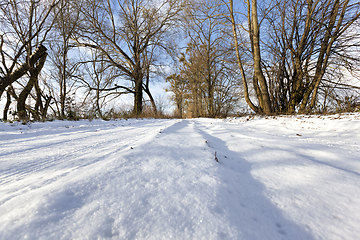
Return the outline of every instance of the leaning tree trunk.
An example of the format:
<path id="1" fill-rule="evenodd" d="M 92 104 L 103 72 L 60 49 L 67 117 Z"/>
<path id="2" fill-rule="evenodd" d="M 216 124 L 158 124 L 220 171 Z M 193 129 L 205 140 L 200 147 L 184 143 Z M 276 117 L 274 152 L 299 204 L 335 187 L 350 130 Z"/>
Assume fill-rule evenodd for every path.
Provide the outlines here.
<path id="1" fill-rule="evenodd" d="M 27 84 L 20 94 L 17 101 L 17 108 L 18 116 L 20 120 L 24 120 L 28 119 L 28 117 L 26 111 L 26 106 L 25 102 L 33 87 L 38 80 L 38 75 L 39 77 L 40 72 L 43 67 L 46 60 L 47 54 L 45 53 L 41 58 L 37 64 L 36 63 L 35 67 L 29 70 L 30 74 L 30 78 Z"/>
<path id="2" fill-rule="evenodd" d="M 40 45 L 34 52 L 30 57 L 29 62 L 30 63 L 23 63 L 20 67 L 10 74 L 0 78 L 0 98 L 7 87 L 19 79 L 29 70 L 31 65 L 33 65 L 46 54 L 47 48 L 42 45 Z"/>
<path id="3" fill-rule="evenodd" d="M 150 79 L 150 70 L 148 65 L 146 75 L 146 81 L 144 87 L 144 91 L 148 96 L 150 100 L 153 110 L 154 114 L 157 115 L 157 107 L 154 99 L 150 91 L 149 85 Z"/>
<path id="4" fill-rule="evenodd" d="M 328 65 L 329 58 L 331 54 L 332 46 L 336 40 L 340 36 L 339 32 L 345 13 L 346 8 L 349 1 L 348 0 L 343 3 L 343 8 L 339 16 L 340 5 L 340 1 L 336 0 L 334 5 L 330 14 L 330 20 L 326 31 L 323 40 L 322 38 L 321 46 L 319 52 L 316 66 L 314 79 L 313 81 L 305 93 L 300 108 L 300 112 L 312 111 L 315 106 L 317 99 L 317 95 L 319 87 Z M 311 104 L 308 105 L 309 99 Z M 309 98 L 311 94 L 311 101 Z"/>
<path id="5" fill-rule="evenodd" d="M 41 90 L 38 82 L 35 83 L 36 96 L 36 100 L 35 111 L 33 114 L 34 118 L 37 117 L 42 120 L 46 120 L 47 114 L 48 109 L 52 99 L 52 97 L 47 95 L 44 95 Z M 43 104 L 42 99 L 43 97 L 45 101 L 45 105 Z"/>
<path id="6" fill-rule="evenodd" d="M 258 81 L 260 86 L 262 103 L 263 113 L 268 115 L 272 113 L 271 104 L 268 88 L 265 77 L 263 73 L 261 65 L 260 42 L 260 33 L 257 14 L 257 0 L 252 0 L 251 13 L 252 37 L 253 52 L 254 68 L 254 74 Z"/>
<path id="7" fill-rule="evenodd" d="M 148 87 L 148 86 L 144 88 L 144 91 L 148 96 L 150 100 L 151 105 L 152 105 L 153 112 L 156 116 L 157 112 L 157 107 L 155 101 L 155 100 L 152 95 L 149 88 Z"/>
<path id="8" fill-rule="evenodd" d="M 244 68 L 241 59 L 237 33 L 235 19 L 234 15 L 233 2 L 234 1 L 230 0 L 230 15 L 232 26 L 232 30 L 234 43 L 236 54 L 237 63 L 240 70 L 242 79 L 243 87 L 244 97 L 248 105 L 253 111 L 257 113 L 259 112 L 259 108 L 251 101 L 249 94 L 248 86 Z"/>

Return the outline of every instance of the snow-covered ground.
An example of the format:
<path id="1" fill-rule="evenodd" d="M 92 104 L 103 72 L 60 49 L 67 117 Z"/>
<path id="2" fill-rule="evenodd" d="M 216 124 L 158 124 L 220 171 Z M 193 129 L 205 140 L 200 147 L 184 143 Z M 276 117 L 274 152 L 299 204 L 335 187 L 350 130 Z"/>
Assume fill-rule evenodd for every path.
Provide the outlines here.
<path id="1" fill-rule="evenodd" d="M 317 117 L 300 116 L 296 117 L 218 119 L 154 120 L 82 121 L 76 122 L 58 121 L 26 125 L 5 123 L 0 123 L 0 239 L 207 239 L 327 239 L 359 239 L 360 233 L 360 113 L 339 116 Z"/>

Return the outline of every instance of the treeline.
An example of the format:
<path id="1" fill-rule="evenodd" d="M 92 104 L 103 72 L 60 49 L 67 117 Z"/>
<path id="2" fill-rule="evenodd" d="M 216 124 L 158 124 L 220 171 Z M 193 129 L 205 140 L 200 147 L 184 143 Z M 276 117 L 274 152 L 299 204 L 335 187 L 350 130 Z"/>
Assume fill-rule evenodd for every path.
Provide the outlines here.
<path id="1" fill-rule="evenodd" d="M 165 78 L 175 106 L 174 115 L 178 117 L 220 117 L 235 113 L 246 106 L 250 111 L 260 114 L 285 114 L 358 110 L 360 101 L 358 84 L 360 35 L 360 2 L 353 0 L 278 0 L 266 1 L 198 0 L 42 0 L 0 0 L 0 98 L 3 103 L 3 119 L 7 121 L 10 113 L 17 120 L 44 120 L 49 118 L 68 119 L 95 117 L 104 118 L 121 116 L 113 105 L 116 99 L 128 93 L 133 97 L 132 110 L 127 115 L 137 117 L 147 114 L 153 116 L 161 114 L 161 109 L 150 89 L 152 81 Z"/>

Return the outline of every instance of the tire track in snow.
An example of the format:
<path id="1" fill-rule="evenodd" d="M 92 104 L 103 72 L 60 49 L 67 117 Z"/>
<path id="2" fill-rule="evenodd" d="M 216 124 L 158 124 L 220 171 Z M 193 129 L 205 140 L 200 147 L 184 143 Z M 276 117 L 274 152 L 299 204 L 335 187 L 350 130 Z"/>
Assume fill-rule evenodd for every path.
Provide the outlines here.
<path id="1" fill-rule="evenodd" d="M 124 166 L 116 166 L 116 170 L 109 172 L 102 176 L 98 176 L 97 182 L 103 182 L 105 188 L 109 190 L 108 192 L 100 191 L 92 197 L 104 205 L 104 209 L 120 209 L 110 217 L 117 220 L 109 226 L 112 239 L 142 239 L 146 238 L 157 239 L 204 239 L 204 234 L 211 239 L 216 239 L 217 232 L 227 232 L 231 227 L 226 224 L 226 219 L 216 212 L 211 211 L 215 208 L 216 191 L 218 184 L 216 177 L 217 165 L 203 137 L 194 130 L 194 124 L 192 120 L 182 120 L 177 123 L 164 129 L 144 148 L 136 148 L 128 154 L 123 156 L 131 163 Z M 101 236 L 103 229 L 99 226 L 93 226 L 95 232 Z M 110 187 L 120 183 L 126 184 L 114 190 Z M 103 198 L 108 194 L 117 201 Z"/>
<path id="2" fill-rule="evenodd" d="M 14 164 L 6 169 L 0 171 L 0 185 L 13 181 L 18 181 L 25 178 L 30 173 L 37 172 L 65 164 L 69 167 L 74 168 L 72 167 L 79 168 L 95 163 L 90 157 L 88 161 L 84 161 L 87 156 L 93 155 L 93 149 L 109 149 L 109 139 L 102 141 L 97 141 L 90 145 L 86 143 L 95 137 L 96 139 L 100 135 L 95 135 L 78 138 L 59 141 L 54 144 L 50 144 L 45 146 L 28 148 L 24 154 L 21 150 L 7 154 L 7 157 L 14 159 L 18 158 L 21 159 L 23 155 L 38 155 L 42 152 L 48 152 L 47 155 L 25 162 L 18 162 L 18 164 Z M 83 142 L 69 152 L 62 152 L 58 153 L 53 151 L 53 147 L 64 148 L 68 146 L 63 144 L 73 145 L 71 144 L 78 141 Z M 137 140 L 130 139 L 127 143 L 118 142 L 118 144 L 124 143 L 120 151 L 127 148 L 130 144 L 135 144 Z M 141 132 L 136 131 L 137 136 L 142 136 L 146 134 L 146 130 Z M 123 129 L 129 132 L 134 132 L 128 129 Z M 103 136 L 110 134 L 104 132 Z M 119 133 L 111 133 L 111 135 L 116 135 Z M 113 152 L 119 151 L 117 148 Z M 79 159 L 83 159 L 82 160 L 78 162 Z M 16 177 L 14 179 L 10 177 Z"/>
<path id="3" fill-rule="evenodd" d="M 155 122 L 149 126 L 143 127 L 141 125 L 136 127 L 117 127 L 104 133 L 100 129 L 98 133 L 107 137 L 98 140 L 98 134 L 91 134 L 90 136 L 80 137 L 75 139 L 68 139 L 62 146 L 60 141 L 59 144 L 60 152 L 54 152 L 53 145 L 45 145 L 40 149 L 36 149 L 30 150 L 23 154 L 19 151 L 9 155 L 5 162 L 10 162 L 15 161 L 9 159 L 19 159 L 18 162 L 9 164 L 0 170 L 0 189 L 6 189 L 7 195 L 6 199 L 0 200 L 0 205 L 21 193 L 27 192 L 34 189 L 34 185 L 39 186 L 49 184 L 69 174 L 82 169 L 105 161 L 111 157 L 124 151 L 130 150 L 130 147 L 139 146 L 145 144 L 156 136 L 160 130 L 164 128 L 164 123 L 160 122 Z M 21 159 L 23 155 L 28 155 L 26 160 Z M 166 124 L 171 126 L 175 122 L 171 122 Z M 40 175 L 33 180 L 32 176 Z M 60 174 L 54 174 L 54 172 L 60 172 Z M 68 138 L 73 137 L 69 134 Z M 70 146 L 72 148 L 69 153 Z M 3 165 L 4 161 L 0 161 Z M 19 189 L 14 191 L 17 187 Z"/>
<path id="4" fill-rule="evenodd" d="M 56 127 L 54 129 L 48 128 L 46 132 L 34 133 L 28 133 L 24 130 L 19 139 L 6 140 L 1 142 L 0 153 L 0 158 L 12 154 L 19 153 L 23 153 L 27 151 L 38 150 L 42 148 L 47 148 L 50 146 L 55 147 L 58 145 L 62 145 L 67 142 L 84 141 L 95 136 L 97 137 L 101 136 L 105 136 L 110 133 L 115 129 L 123 127 L 123 133 L 136 127 L 140 124 L 141 127 L 147 126 L 149 124 L 142 124 L 139 122 L 132 123 L 122 122 L 118 123 L 108 124 L 104 126 L 97 126 L 99 125 L 92 126 L 90 121 L 88 122 L 89 126 L 84 125 L 76 126 L 65 125 Z M 48 133 L 49 131 L 53 131 L 53 133 Z M 22 139 L 26 137 L 26 140 Z M 28 131 L 32 130 L 30 128 Z"/>

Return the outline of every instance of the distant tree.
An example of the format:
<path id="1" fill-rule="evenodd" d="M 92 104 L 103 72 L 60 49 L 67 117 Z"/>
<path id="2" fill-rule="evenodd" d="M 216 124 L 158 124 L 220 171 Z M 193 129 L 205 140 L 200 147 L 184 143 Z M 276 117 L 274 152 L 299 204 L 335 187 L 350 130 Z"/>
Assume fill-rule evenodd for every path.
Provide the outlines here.
<path id="1" fill-rule="evenodd" d="M 170 87 L 166 90 L 173 93 L 173 95 L 171 98 L 173 102 L 174 100 L 176 107 L 176 114 L 179 118 L 183 118 L 185 109 L 185 104 L 188 92 L 187 94 L 187 84 L 186 80 L 182 78 L 180 74 L 172 74 L 166 78 L 166 81 L 170 83 Z"/>
<path id="2" fill-rule="evenodd" d="M 218 4 L 218 1 L 210 0 L 204 0 L 200 1 L 195 1 L 186 9 L 183 24 L 189 40 L 185 53 L 180 57 L 179 74 L 170 76 L 167 80 L 171 82 L 171 88 L 174 94 L 174 99 L 180 112 L 184 111 L 185 104 L 187 112 L 193 117 L 205 116 L 210 117 L 214 117 L 229 111 L 228 103 L 235 105 L 236 98 L 233 94 L 239 94 L 233 91 L 238 85 L 233 81 L 232 76 L 236 74 L 234 70 L 234 58 L 228 34 L 229 29 L 224 22 L 223 11 L 222 6 Z M 187 89 L 184 95 L 183 87 Z M 176 87 L 182 88 L 177 91 Z"/>
<path id="3" fill-rule="evenodd" d="M 120 91 L 116 91 L 117 87 L 114 83 L 117 77 L 116 71 L 107 62 L 104 55 L 100 52 L 96 50 L 90 49 L 86 57 L 87 61 L 82 63 L 83 76 L 78 78 L 81 80 L 80 86 L 85 87 L 85 96 L 83 101 L 87 100 L 92 103 L 92 109 L 91 109 L 96 117 L 105 118 L 103 112 L 103 108 L 107 101 L 111 100 L 125 93 Z M 91 54 L 91 57 L 88 56 Z"/>
<path id="4" fill-rule="evenodd" d="M 49 75 L 52 80 L 57 83 L 57 87 L 58 91 L 54 92 L 53 91 L 56 108 L 57 109 L 56 114 L 58 118 L 62 119 L 66 118 L 66 102 L 67 96 L 72 90 L 73 82 L 77 79 L 79 74 L 78 72 L 80 64 L 79 52 L 76 51 L 74 44 L 71 43 L 71 39 L 78 29 L 77 27 L 81 20 L 75 4 L 75 0 L 61 0 L 54 10 L 57 14 L 51 36 L 49 40 L 50 49 L 49 53 L 50 63 L 49 69 L 50 67 Z"/>
<path id="5" fill-rule="evenodd" d="M 202 52 L 205 52 L 202 47 L 196 48 L 195 49 L 190 43 L 185 54 L 184 52 L 179 60 L 180 64 L 178 69 L 179 73 L 171 75 L 166 80 L 171 84 L 168 90 L 173 93 L 172 99 L 175 103 L 177 108 L 177 112 L 180 117 L 184 116 L 184 114 L 191 117 L 205 117 L 225 116 L 232 111 L 239 101 L 240 95 L 240 87 L 237 81 L 237 74 L 232 68 L 232 64 L 229 65 L 225 62 L 217 62 L 215 66 L 211 66 L 212 74 L 217 73 L 214 77 L 214 82 L 212 88 L 210 97 L 213 104 L 209 105 L 209 81 L 207 81 L 205 73 L 207 72 L 207 61 L 204 61 Z"/>

